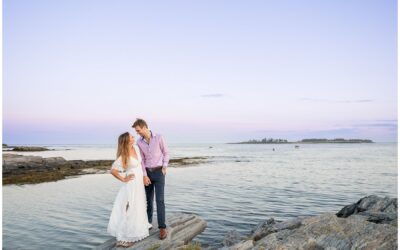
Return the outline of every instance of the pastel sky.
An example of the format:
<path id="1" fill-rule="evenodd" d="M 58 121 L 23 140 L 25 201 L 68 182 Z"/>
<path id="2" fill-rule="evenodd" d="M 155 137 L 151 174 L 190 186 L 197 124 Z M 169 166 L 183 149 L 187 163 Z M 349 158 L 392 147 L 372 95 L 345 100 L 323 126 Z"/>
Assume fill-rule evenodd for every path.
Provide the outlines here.
<path id="1" fill-rule="evenodd" d="M 137 116 L 147 120 L 152 130 L 164 134 L 169 142 L 225 142 L 267 138 L 281 138 L 291 140 L 307 138 L 359 138 L 377 141 L 397 141 L 397 5 L 395 0 L 338 0 L 212 1 L 152 1 L 26 0 L 4 0 L 3 5 L 3 143 L 15 144 L 86 143 L 114 143 L 121 132 L 132 131 L 130 126 Z"/>

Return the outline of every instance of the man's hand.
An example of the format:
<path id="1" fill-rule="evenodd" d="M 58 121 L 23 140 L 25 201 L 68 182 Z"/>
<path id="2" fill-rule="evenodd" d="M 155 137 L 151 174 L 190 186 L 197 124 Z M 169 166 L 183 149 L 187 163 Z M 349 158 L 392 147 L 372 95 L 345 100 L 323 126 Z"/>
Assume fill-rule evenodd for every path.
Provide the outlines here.
<path id="1" fill-rule="evenodd" d="M 162 172 L 165 177 L 166 174 L 166 167 L 162 167 Z"/>
<path id="2" fill-rule="evenodd" d="M 144 176 L 143 179 L 144 185 L 147 186 L 150 184 L 151 184 L 150 178 L 148 176 Z"/>

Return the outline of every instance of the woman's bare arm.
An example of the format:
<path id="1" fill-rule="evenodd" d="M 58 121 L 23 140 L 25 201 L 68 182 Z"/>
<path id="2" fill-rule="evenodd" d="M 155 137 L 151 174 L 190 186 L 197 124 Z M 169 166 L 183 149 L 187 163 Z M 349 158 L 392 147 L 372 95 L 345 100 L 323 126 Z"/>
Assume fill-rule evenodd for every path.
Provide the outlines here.
<path id="1" fill-rule="evenodd" d="M 133 173 L 125 177 L 124 177 L 120 175 L 118 170 L 116 169 L 112 169 L 111 172 L 112 175 L 119 180 L 123 182 L 127 182 L 133 179 L 134 178 L 134 174 Z"/>

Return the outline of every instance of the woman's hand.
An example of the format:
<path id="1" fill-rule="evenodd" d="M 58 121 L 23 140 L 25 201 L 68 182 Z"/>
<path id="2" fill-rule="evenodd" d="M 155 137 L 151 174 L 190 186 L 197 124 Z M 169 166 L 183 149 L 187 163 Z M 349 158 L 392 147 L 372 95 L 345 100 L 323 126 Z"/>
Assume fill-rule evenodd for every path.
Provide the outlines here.
<path id="1" fill-rule="evenodd" d="M 129 182 L 129 181 L 134 179 L 135 175 L 133 173 L 131 174 L 130 174 L 127 176 L 123 178 L 123 182 Z"/>

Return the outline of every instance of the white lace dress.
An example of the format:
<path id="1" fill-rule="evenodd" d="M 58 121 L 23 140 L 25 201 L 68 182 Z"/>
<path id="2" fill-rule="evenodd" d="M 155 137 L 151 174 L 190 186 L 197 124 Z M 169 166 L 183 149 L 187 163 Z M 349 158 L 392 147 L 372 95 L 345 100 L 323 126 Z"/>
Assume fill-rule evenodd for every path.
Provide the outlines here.
<path id="1" fill-rule="evenodd" d="M 117 238 L 117 240 L 133 242 L 143 239 L 149 235 L 149 229 L 152 225 L 148 222 L 147 213 L 147 204 L 143 179 L 140 150 L 138 146 L 134 145 L 138 159 L 131 156 L 126 171 L 123 169 L 121 157 L 114 161 L 111 169 L 117 169 L 123 177 L 134 172 L 135 176 L 134 179 L 126 183 L 123 183 L 115 199 L 112 210 L 107 230 L 108 233 Z M 127 204 L 129 204 L 128 208 L 126 211 Z"/>

